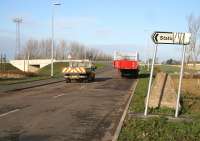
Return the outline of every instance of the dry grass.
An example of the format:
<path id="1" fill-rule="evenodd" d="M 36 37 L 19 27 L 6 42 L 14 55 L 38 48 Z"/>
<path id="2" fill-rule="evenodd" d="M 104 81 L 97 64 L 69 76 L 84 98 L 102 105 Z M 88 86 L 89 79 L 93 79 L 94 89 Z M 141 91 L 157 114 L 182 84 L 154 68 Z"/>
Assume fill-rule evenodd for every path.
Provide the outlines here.
<path id="1" fill-rule="evenodd" d="M 200 78 L 186 78 L 188 79 L 183 79 L 182 86 L 183 91 L 186 93 L 191 94 L 195 96 L 200 96 Z M 173 79 L 175 86 L 176 89 L 178 89 L 178 87 L 179 79 L 176 77 L 173 78 Z"/>
<path id="2" fill-rule="evenodd" d="M 196 64 L 195 68 L 193 65 L 194 64 L 190 64 L 186 66 L 188 69 L 196 70 L 200 71 L 200 64 Z"/>
<path id="3" fill-rule="evenodd" d="M 171 121 L 166 118 L 162 116 L 155 118 L 144 118 L 146 119 L 138 118 L 131 117 L 133 118 L 131 118 L 127 116 L 120 134 L 118 141 L 199 141 L 200 139 L 200 117 L 200 98 L 197 96 L 189 96 L 189 94 L 185 94 L 187 95 L 181 95 L 182 97 L 182 104 L 181 115 L 187 115 L 190 117 L 195 117 L 192 122 L 181 122 Z M 149 77 L 140 77 L 137 85 L 131 105 L 130 110 L 134 112 L 144 112 L 144 104 L 148 82 Z M 196 87 L 197 79 L 191 79 L 184 79 L 183 82 L 183 87 L 184 89 L 197 94 L 198 95 L 200 95 L 199 90 L 197 90 L 193 87 Z M 157 112 L 155 108 L 155 113 L 162 113 L 164 114 L 173 113 L 175 112 L 168 109 L 158 109 L 158 111 Z M 174 80 L 176 83 L 176 88 L 178 85 L 178 80 L 176 77 Z"/>
<path id="4" fill-rule="evenodd" d="M 200 64 L 196 64 L 195 68 L 193 65 L 194 64 L 190 64 L 183 66 L 188 70 L 200 71 Z M 180 65 L 171 65 L 171 66 L 180 68 L 182 66 Z M 169 64 L 169 66 L 170 66 L 170 65 Z"/>

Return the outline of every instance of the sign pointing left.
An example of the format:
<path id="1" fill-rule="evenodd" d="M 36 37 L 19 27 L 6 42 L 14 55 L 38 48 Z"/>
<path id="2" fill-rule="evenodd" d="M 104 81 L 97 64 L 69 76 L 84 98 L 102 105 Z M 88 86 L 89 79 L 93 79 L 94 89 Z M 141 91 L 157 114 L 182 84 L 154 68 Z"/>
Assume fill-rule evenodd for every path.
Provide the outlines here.
<path id="1" fill-rule="evenodd" d="M 152 36 L 152 39 L 155 44 L 177 44 L 188 45 L 190 43 L 190 39 L 191 35 L 190 33 L 186 33 L 174 32 L 154 32 Z"/>
<path id="2" fill-rule="evenodd" d="M 154 69 L 154 64 L 157 52 L 157 48 L 158 44 L 176 44 L 183 45 L 182 59 L 180 75 L 179 79 L 179 83 L 178 90 L 176 106 L 175 117 L 178 117 L 179 111 L 179 105 L 181 89 L 183 74 L 184 64 L 186 48 L 186 45 L 190 44 L 191 37 L 191 33 L 187 33 L 171 32 L 154 32 L 152 35 L 152 39 L 155 44 L 156 44 L 154 54 L 152 61 L 151 71 L 150 76 L 148 88 L 147 95 L 145 103 L 145 108 L 144 115 L 147 116 L 148 106 L 150 94 L 152 82 L 153 73 Z"/>

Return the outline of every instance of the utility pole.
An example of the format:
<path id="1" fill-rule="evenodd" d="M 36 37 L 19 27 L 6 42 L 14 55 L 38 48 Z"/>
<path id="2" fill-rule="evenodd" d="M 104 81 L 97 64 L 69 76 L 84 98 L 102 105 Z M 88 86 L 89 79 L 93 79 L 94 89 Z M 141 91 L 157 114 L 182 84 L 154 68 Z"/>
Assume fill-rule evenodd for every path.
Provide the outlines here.
<path id="1" fill-rule="evenodd" d="M 51 20 L 52 24 L 52 37 L 51 50 L 51 76 L 52 78 L 54 74 L 53 71 L 53 67 L 54 53 L 54 6 L 58 6 L 62 4 L 60 3 L 52 3 L 52 22 Z"/>
<path id="2" fill-rule="evenodd" d="M 15 55 L 15 59 L 18 59 L 21 49 L 20 48 L 21 45 L 19 44 L 21 44 L 20 39 L 20 24 L 22 23 L 23 19 L 18 17 L 16 18 L 15 19 L 14 17 L 13 22 L 16 23 L 16 42 Z"/>
<path id="3" fill-rule="evenodd" d="M 6 71 L 6 62 L 7 64 L 6 59 L 6 54 L 4 54 L 3 61 L 3 70 Z"/>
<path id="4" fill-rule="evenodd" d="M 27 72 L 29 72 L 29 65 L 30 53 L 28 48 L 28 52 L 27 56 L 28 54 L 27 59 L 28 59 L 27 62 L 28 60 L 27 67 Z"/>
<path id="5" fill-rule="evenodd" d="M 1 52 L 1 57 L 0 61 L 1 59 L 0 65 L 1 63 L 0 69 L 1 67 L 1 71 L 3 71 L 2 67 L 3 69 L 3 58 L 2 60 L 3 57 Z"/>

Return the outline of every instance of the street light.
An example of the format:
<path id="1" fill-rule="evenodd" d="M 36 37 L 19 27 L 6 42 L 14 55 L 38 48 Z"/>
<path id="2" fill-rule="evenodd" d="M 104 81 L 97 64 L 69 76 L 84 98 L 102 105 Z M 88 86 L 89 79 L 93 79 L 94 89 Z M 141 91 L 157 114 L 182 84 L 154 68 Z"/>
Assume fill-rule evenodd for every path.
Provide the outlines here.
<path id="1" fill-rule="evenodd" d="M 54 6 L 58 6 L 62 4 L 60 3 L 52 3 L 52 38 L 51 51 L 51 77 L 53 77 L 53 66 L 54 52 Z"/>

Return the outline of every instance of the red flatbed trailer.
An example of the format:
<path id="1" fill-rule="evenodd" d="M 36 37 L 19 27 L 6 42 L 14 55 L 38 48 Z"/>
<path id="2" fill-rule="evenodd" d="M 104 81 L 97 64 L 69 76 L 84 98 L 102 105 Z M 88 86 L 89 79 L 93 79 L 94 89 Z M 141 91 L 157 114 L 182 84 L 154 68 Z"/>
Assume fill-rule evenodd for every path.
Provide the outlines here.
<path id="1" fill-rule="evenodd" d="M 113 63 L 114 68 L 118 70 L 121 74 L 122 77 L 130 77 L 137 76 L 139 71 L 138 52 L 134 53 L 125 53 L 115 52 Z"/>

